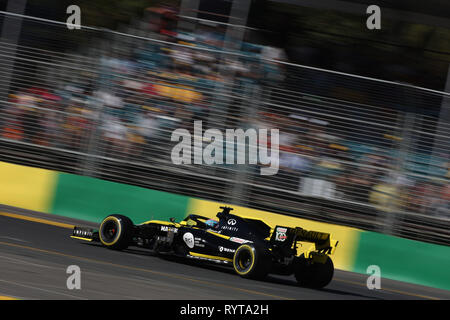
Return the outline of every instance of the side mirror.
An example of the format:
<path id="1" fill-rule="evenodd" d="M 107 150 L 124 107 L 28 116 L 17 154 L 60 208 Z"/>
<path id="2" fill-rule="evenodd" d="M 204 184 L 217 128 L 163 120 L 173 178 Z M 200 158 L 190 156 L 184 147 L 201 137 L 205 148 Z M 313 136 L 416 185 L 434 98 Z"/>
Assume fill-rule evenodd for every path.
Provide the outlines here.
<path id="1" fill-rule="evenodd" d="M 175 219 L 176 218 L 172 217 L 168 220 L 170 220 L 170 222 L 175 223 Z"/>

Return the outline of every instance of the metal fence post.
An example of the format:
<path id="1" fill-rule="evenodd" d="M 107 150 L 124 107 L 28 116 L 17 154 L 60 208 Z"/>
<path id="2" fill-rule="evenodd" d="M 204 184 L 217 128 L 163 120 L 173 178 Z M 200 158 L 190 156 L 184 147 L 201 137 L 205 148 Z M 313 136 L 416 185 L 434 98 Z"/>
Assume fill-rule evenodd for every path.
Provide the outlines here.
<path id="1" fill-rule="evenodd" d="M 242 44 L 245 34 L 245 27 L 247 23 L 248 13 L 249 13 L 251 1 L 247 0 L 233 0 L 229 22 L 226 32 L 222 50 L 227 51 L 241 51 Z M 231 86 L 231 90 L 222 82 L 216 83 L 214 90 L 219 93 L 213 101 L 214 104 L 221 109 L 221 111 L 226 112 L 226 106 L 228 106 L 230 102 L 230 98 L 228 96 L 228 90 L 233 91 L 236 85 L 235 76 L 235 72 L 232 70 L 226 70 L 226 63 L 225 59 L 228 55 L 226 53 L 222 52 L 219 57 L 220 64 L 219 67 L 219 73 L 223 78 L 224 81 L 227 77 L 232 79 Z M 219 121 L 220 113 L 217 115 L 211 115 L 208 121 L 208 126 L 214 125 L 215 122 Z M 231 55 L 230 59 L 234 61 L 238 61 L 238 57 Z"/>
<path id="2" fill-rule="evenodd" d="M 229 201 L 234 204 L 244 206 L 248 203 L 248 197 L 251 179 L 252 181 L 254 176 L 248 173 L 250 168 L 247 164 L 239 166 L 234 175 L 233 181 L 233 185 L 229 193 Z M 244 110 L 243 111 L 244 118 L 242 118 L 246 120 L 240 122 L 243 128 L 248 128 L 249 123 L 248 119 L 255 119 L 256 115 L 257 107 L 259 100 L 261 89 L 259 85 L 255 84 L 246 84 L 244 94 L 246 98 L 243 105 Z"/>
<path id="3" fill-rule="evenodd" d="M 97 101 L 96 106 L 93 113 L 94 115 L 92 126 L 89 136 L 87 140 L 86 155 L 87 155 L 85 163 L 81 167 L 81 174 L 87 176 L 95 177 L 98 173 L 97 169 L 98 161 L 95 156 L 98 156 L 98 151 L 99 141 L 101 138 L 101 127 L 103 119 L 105 109 L 105 105 L 104 101 Z M 101 65 L 97 70 L 97 92 L 108 92 L 111 90 L 108 90 L 110 81 L 109 78 L 109 71 L 106 65 L 102 65 L 102 55 L 98 59 L 98 65 Z M 107 80 L 107 83 L 105 83 L 105 75 Z"/>
<path id="4" fill-rule="evenodd" d="M 416 118 L 414 113 L 409 111 L 404 113 L 404 115 L 400 131 L 398 136 L 402 138 L 397 152 L 397 157 L 394 162 L 393 168 L 389 177 L 390 181 L 388 182 L 395 188 L 392 194 L 388 195 L 389 199 L 388 209 L 385 213 L 384 223 L 381 231 L 386 234 L 393 234 L 400 209 L 399 201 L 402 195 L 399 191 L 402 181 L 406 173 L 406 167 L 405 169 L 406 162 L 412 141 L 412 132 Z M 405 103 L 407 103 L 409 99 L 406 99 Z M 406 93 L 401 96 L 405 97 Z M 402 90 L 403 94 L 406 90 Z"/>

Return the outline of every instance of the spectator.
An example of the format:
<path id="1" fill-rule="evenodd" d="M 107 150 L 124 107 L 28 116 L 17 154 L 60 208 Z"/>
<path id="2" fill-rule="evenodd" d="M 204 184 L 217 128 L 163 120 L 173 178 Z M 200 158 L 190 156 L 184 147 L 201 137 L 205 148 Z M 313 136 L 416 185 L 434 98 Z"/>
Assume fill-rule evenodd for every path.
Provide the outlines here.
<path id="1" fill-rule="evenodd" d="M 280 155 L 279 166 L 279 170 L 277 174 L 278 180 L 279 185 L 289 190 L 293 190 L 298 191 L 301 177 L 305 176 L 306 173 L 310 172 L 311 166 L 311 161 L 305 156 L 299 153 L 289 152 L 281 152 Z"/>
<path id="2" fill-rule="evenodd" d="M 127 148 L 127 136 L 128 130 L 121 119 L 117 117 L 112 116 L 108 116 L 103 123 L 103 133 L 106 143 L 104 147 L 105 148 L 104 153 L 105 156 L 118 157 L 116 158 L 124 157 L 123 155 Z"/>
<path id="3" fill-rule="evenodd" d="M 139 135 L 143 137 L 144 141 L 142 157 L 146 159 L 151 159 L 155 152 L 155 145 L 159 145 L 157 144 L 161 142 L 158 139 L 159 123 L 154 114 L 150 111 L 146 111 L 144 115 L 138 120 L 136 125 L 137 127 L 137 131 Z"/>

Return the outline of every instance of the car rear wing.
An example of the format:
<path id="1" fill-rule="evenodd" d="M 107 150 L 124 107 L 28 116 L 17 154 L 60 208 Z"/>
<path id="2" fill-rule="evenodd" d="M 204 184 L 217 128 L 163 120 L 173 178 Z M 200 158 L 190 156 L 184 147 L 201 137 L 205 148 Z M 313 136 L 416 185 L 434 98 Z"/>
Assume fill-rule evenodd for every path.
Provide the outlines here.
<path id="1" fill-rule="evenodd" d="M 295 227 L 296 237 L 295 241 L 300 241 L 311 242 L 315 244 L 315 250 L 321 253 L 333 254 L 338 244 L 338 240 L 332 240 L 330 234 L 321 232 L 314 231 L 310 231 L 297 227 L 296 229 Z"/>
<path id="2" fill-rule="evenodd" d="M 332 255 L 337 247 L 338 241 L 331 239 L 331 235 L 328 233 L 319 232 L 315 231 L 309 231 L 299 227 L 293 228 L 281 226 L 276 226 L 270 240 L 272 244 L 280 246 L 291 247 L 298 242 L 309 242 L 315 244 L 315 251 L 320 253 Z"/>

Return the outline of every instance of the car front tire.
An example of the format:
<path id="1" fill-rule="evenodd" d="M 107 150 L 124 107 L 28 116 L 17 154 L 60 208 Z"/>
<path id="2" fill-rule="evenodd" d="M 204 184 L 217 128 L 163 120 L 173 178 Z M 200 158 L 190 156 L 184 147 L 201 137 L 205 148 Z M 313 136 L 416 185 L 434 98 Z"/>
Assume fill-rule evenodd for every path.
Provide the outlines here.
<path id="1" fill-rule="evenodd" d="M 116 250 L 122 250 L 127 248 L 130 244 L 132 239 L 134 226 L 132 222 L 128 217 L 121 215 L 108 215 L 102 222 L 99 229 L 99 237 L 102 244 L 108 248 Z"/>

